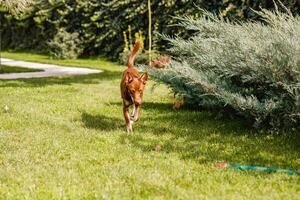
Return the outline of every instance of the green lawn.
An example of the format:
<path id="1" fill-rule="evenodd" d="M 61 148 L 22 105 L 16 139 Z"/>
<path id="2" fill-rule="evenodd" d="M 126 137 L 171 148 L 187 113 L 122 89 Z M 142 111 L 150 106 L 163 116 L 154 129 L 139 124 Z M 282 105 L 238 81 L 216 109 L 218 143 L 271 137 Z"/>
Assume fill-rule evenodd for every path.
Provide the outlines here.
<path id="1" fill-rule="evenodd" d="M 31 72 L 39 72 L 43 70 L 31 69 L 19 67 L 9 66 L 1 65 L 3 71 L 1 72 L 0 73 L 0 74 L 15 73 Z"/>
<path id="2" fill-rule="evenodd" d="M 101 59 L 81 59 L 73 61 L 64 61 L 48 60 L 47 56 L 9 53 L 5 52 L 4 57 L 59 64 L 91 67 L 107 70 L 99 74 L 67 77 L 0 81 L 0 106 L 7 104 L 10 109 L 8 113 L 0 112 L 0 199 L 167 199 L 300 199 L 300 176 L 288 174 L 214 169 L 211 164 L 224 161 L 233 163 L 269 166 L 300 170 L 300 135 L 295 133 L 258 133 L 248 128 L 244 121 L 217 119 L 215 113 L 181 110 L 176 112 L 172 110 L 172 95 L 167 88 L 161 85 L 151 93 L 150 88 L 155 83 L 151 80 L 146 88 L 141 120 L 134 127 L 134 135 L 126 135 L 122 114 L 122 108 L 119 87 L 121 73 L 124 68 Z M 163 147 L 160 152 L 153 151 L 157 143 Z"/>

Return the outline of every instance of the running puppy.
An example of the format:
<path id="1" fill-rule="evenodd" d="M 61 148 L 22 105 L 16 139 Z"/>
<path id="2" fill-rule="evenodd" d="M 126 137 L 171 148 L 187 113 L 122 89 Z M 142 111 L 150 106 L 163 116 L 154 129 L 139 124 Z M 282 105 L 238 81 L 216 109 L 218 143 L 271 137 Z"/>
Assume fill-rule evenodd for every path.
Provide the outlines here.
<path id="1" fill-rule="evenodd" d="M 123 112 L 126 124 L 127 130 L 128 133 L 132 132 L 132 126 L 133 122 L 138 121 L 140 117 L 140 113 L 143 94 L 144 89 L 146 82 L 148 78 L 148 73 L 146 72 L 141 75 L 139 73 L 135 67 L 134 69 L 134 61 L 139 50 L 140 50 L 141 46 L 141 43 L 138 39 L 135 43 L 134 48 L 128 60 L 128 65 L 127 69 L 123 72 L 123 74 L 120 86 L 121 90 L 121 96 L 123 100 Z M 131 115 L 129 115 L 129 106 L 130 106 L 132 105 L 134 106 L 133 111 Z"/>

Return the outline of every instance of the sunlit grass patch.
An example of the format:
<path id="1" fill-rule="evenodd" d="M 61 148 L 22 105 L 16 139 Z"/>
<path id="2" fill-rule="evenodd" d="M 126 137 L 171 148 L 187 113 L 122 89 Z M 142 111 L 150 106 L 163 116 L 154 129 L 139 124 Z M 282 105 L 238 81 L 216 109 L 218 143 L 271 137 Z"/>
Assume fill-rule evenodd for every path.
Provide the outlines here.
<path id="1" fill-rule="evenodd" d="M 106 70 L 111 65 L 112 70 L 97 74 L 80 76 L 0 81 L 0 106 L 7 104 L 10 110 L 6 113 L 0 112 L 0 199 L 156 199 L 298 199 L 300 195 L 299 176 L 279 173 L 271 173 L 231 170 L 222 170 L 211 167 L 214 163 L 223 162 L 269 166 L 299 170 L 300 162 L 299 134 L 291 133 L 258 133 L 249 128 L 245 122 L 237 119 L 217 119 L 217 113 L 202 111 L 192 111 L 184 109 L 175 112 L 172 108 L 172 93 L 163 85 L 157 86 L 152 94 L 151 88 L 155 83 L 150 80 L 146 88 L 140 121 L 134 124 L 134 135 L 126 135 L 119 85 L 121 74 L 123 68 L 113 63 L 107 65 Z M 154 150 L 158 143 L 161 147 L 160 151 Z M 102 60 L 92 61 L 99 64 L 100 70 Z M 89 67 L 88 62 L 80 61 L 85 66 Z"/>
<path id="2" fill-rule="evenodd" d="M 34 72 L 39 72 L 44 70 L 33 69 L 20 67 L 11 66 L 7 66 L 3 65 L 1 66 L 2 70 L 1 72 L 0 70 L 0 74 L 16 73 Z"/>

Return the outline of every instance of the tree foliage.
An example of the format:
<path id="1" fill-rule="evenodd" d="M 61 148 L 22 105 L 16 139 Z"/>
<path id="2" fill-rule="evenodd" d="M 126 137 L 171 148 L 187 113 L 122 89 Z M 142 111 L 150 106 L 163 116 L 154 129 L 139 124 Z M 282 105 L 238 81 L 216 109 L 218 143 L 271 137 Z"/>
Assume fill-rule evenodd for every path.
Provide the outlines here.
<path id="1" fill-rule="evenodd" d="M 147 35 L 148 25 L 148 12 L 147 6 L 148 0 L 46 0 L 42 0 L 35 4 L 35 8 L 28 11 L 25 15 L 20 18 L 2 12 L 0 16 L 3 23 L 2 29 L 4 37 L 4 45 L 6 48 L 21 49 L 23 48 L 40 50 L 47 49 L 47 42 L 55 36 L 61 28 L 65 28 L 66 31 L 70 33 L 77 32 L 81 40 L 83 49 L 83 55 L 93 55 L 103 54 L 111 58 L 116 58 L 123 49 L 124 45 L 123 34 L 130 24 L 133 33 L 142 31 L 143 35 Z M 240 1 L 228 0 L 224 1 L 214 0 L 152 0 L 152 31 L 165 34 L 174 35 L 187 33 L 182 28 L 173 26 L 178 20 L 173 16 L 187 16 L 199 17 L 200 13 L 195 5 L 210 11 L 221 15 L 225 18 L 252 19 L 257 19 L 257 15 L 250 8 L 256 9 L 265 8 L 274 8 L 273 2 L 269 0 L 254 0 Z M 299 1 L 295 0 L 284 0 L 283 3 L 292 9 L 293 13 L 299 13 Z M 164 43 L 154 35 L 153 41 L 154 41 L 153 47 L 164 49 Z M 7 2 L 18 2 L 15 0 L 1 0 Z M 144 46 L 148 48 L 148 42 Z M 13 7 L 14 4 L 9 3 Z"/>
<path id="2" fill-rule="evenodd" d="M 15 15 L 17 15 L 19 13 L 25 11 L 28 6 L 34 2 L 34 0 L 0 0 L 0 6 L 3 7 L 9 12 Z"/>

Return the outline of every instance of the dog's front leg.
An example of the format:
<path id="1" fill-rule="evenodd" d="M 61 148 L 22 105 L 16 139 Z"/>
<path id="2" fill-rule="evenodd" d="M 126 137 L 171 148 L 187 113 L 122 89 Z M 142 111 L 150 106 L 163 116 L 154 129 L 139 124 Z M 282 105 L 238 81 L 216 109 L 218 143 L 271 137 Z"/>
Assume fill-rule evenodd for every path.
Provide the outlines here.
<path id="1" fill-rule="evenodd" d="M 133 113 L 131 117 L 131 120 L 135 122 L 139 120 L 140 116 L 140 109 L 141 105 L 134 105 L 134 108 Z"/>
<path id="2" fill-rule="evenodd" d="M 127 130 L 128 133 L 132 132 L 132 121 L 130 120 L 129 111 L 129 106 L 128 106 L 124 104 L 123 107 L 123 112 L 126 124 Z"/>
<path id="3" fill-rule="evenodd" d="M 130 120 L 133 121 L 134 121 L 134 118 L 136 110 L 136 106 L 134 105 L 133 104 L 133 109 L 131 115 L 130 116 Z"/>

